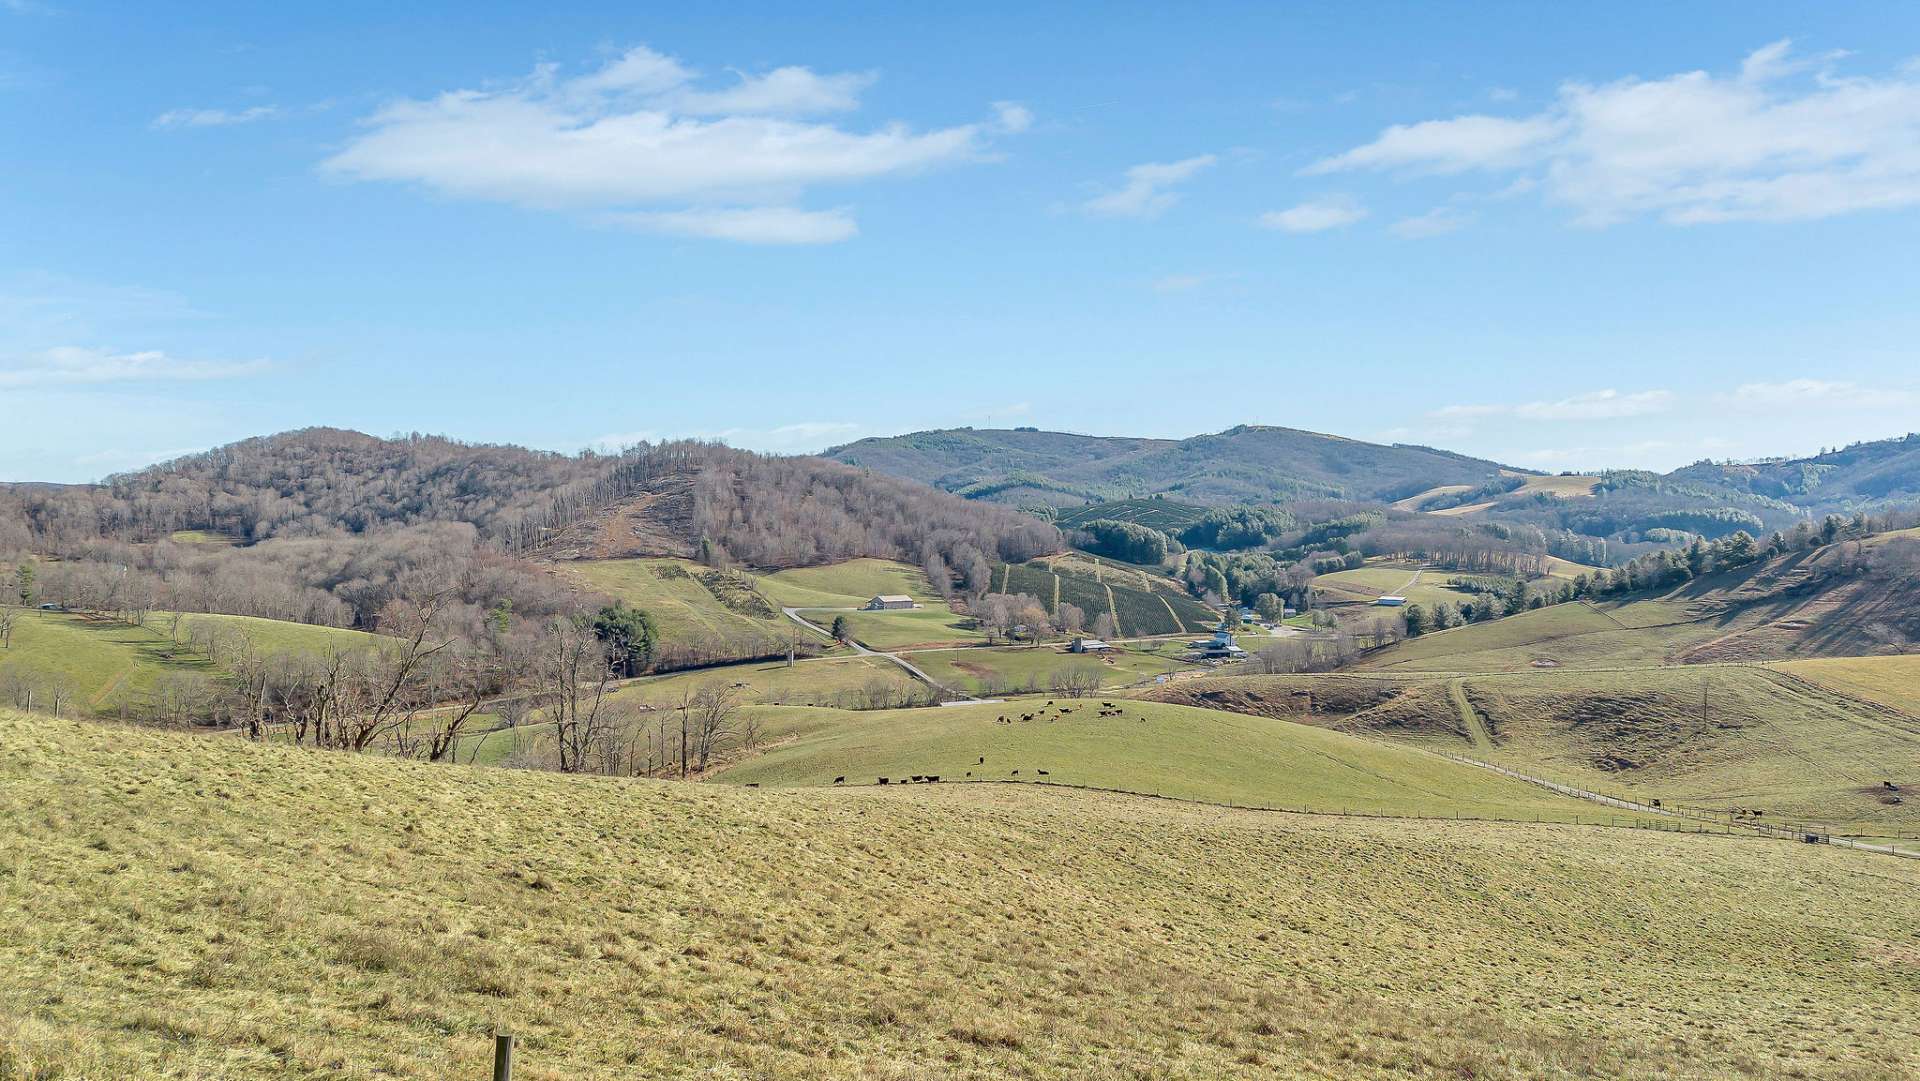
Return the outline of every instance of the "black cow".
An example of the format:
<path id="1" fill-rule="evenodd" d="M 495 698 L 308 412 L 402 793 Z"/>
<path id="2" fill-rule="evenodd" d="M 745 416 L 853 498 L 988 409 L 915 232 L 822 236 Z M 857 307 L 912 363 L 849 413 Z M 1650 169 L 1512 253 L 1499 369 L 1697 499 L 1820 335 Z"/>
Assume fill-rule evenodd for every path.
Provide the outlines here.
<path id="1" fill-rule="evenodd" d="M 844 783 L 846 778 L 842 775 L 835 778 L 833 782 L 835 784 L 840 784 Z"/>

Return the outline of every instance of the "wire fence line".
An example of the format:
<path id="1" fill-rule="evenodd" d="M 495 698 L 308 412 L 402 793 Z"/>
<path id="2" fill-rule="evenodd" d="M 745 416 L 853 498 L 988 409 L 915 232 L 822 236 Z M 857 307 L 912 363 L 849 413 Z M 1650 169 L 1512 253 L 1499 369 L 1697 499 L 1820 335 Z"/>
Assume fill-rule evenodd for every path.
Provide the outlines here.
<path id="1" fill-rule="evenodd" d="M 1664 804 L 1620 798 L 1552 781 L 1468 756 L 1440 751 L 1431 751 L 1440 757 L 1493 772 L 1572 797 L 1637 812 L 1722 826 L 1728 833 L 1741 829 L 1760 835 L 1845 847 L 1903 858 L 1920 859 L 1920 852 L 1884 845 L 1871 844 L 1846 837 L 1837 837 L 1825 828 L 1789 823 L 1773 823 L 1685 806 L 1668 807 Z"/>

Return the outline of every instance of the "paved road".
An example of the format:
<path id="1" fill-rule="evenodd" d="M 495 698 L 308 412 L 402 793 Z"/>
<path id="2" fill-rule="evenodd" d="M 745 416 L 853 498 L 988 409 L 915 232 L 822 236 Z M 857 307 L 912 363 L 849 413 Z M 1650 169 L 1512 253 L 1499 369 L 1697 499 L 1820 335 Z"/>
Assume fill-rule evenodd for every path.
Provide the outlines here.
<path id="1" fill-rule="evenodd" d="M 974 701 L 976 697 L 941 684 L 919 668 L 897 654 L 872 650 L 856 640 L 848 639 L 847 644 L 861 655 L 883 658 L 899 666 L 914 678 L 943 693 Z M 831 631 L 808 620 L 799 614 L 799 608 L 783 607 L 782 611 L 791 621 L 831 638 Z M 840 609 L 809 609 L 817 611 L 859 611 L 855 608 Z"/>

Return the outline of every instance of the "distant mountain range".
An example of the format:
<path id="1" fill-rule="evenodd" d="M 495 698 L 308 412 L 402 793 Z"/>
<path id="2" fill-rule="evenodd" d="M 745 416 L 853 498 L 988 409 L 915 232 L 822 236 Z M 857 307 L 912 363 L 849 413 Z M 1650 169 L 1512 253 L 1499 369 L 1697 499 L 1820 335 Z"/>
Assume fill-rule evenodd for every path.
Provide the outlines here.
<path id="1" fill-rule="evenodd" d="M 1399 500 L 1442 485 L 1477 485 L 1502 471 L 1527 473 L 1498 463 L 1423 446 L 1383 445 L 1283 427 L 1244 425 L 1219 433 L 1178 440 L 1078 435 L 1030 429 L 951 429 L 865 439 L 826 451 L 825 457 L 926 483 L 967 497 L 1026 505 L 1072 506 L 1087 501 L 1165 494 L 1203 503 L 1261 502 L 1300 499 Z"/>
<path id="2" fill-rule="evenodd" d="M 1079 435 L 1030 429 L 947 429 L 865 439 L 823 452 L 829 458 L 929 484 L 967 497 L 1023 505 L 1066 506 L 1160 494 L 1206 504 L 1323 499 L 1393 502 L 1448 486 L 1478 487 L 1501 476 L 1539 476 L 1536 472 L 1425 446 L 1380 444 L 1288 428 L 1247 425 L 1181 440 Z M 1665 474 L 1632 470 L 1607 472 L 1597 494 L 1628 492 L 1678 505 L 1739 507 L 1768 519 L 1920 501 L 1920 434 L 1854 445 L 1811 457 L 1746 464 L 1697 463 Z"/>

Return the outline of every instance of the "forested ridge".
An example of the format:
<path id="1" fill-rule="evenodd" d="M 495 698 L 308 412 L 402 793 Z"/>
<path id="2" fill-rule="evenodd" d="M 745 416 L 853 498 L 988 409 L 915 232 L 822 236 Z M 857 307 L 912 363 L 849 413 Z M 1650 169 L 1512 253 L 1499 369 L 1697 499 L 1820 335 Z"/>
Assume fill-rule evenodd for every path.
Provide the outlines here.
<path id="1" fill-rule="evenodd" d="M 424 579 L 453 583 L 472 618 L 502 604 L 536 619 L 590 604 L 529 562 L 557 532 L 605 508 L 671 484 L 689 489 L 694 504 L 689 520 L 663 523 L 709 560 L 785 568 L 867 555 L 963 569 L 994 560 L 1023 560 L 1061 549 L 1058 529 L 1008 508 L 974 503 L 907 481 L 819 459 L 773 457 L 692 441 L 568 455 L 414 434 L 389 440 L 336 429 L 316 428 L 251 439 L 83 486 L 0 485 L 0 558 L 40 558 L 39 596 L 74 607 L 124 613 L 171 607 L 379 630 L 382 609 Z"/>

